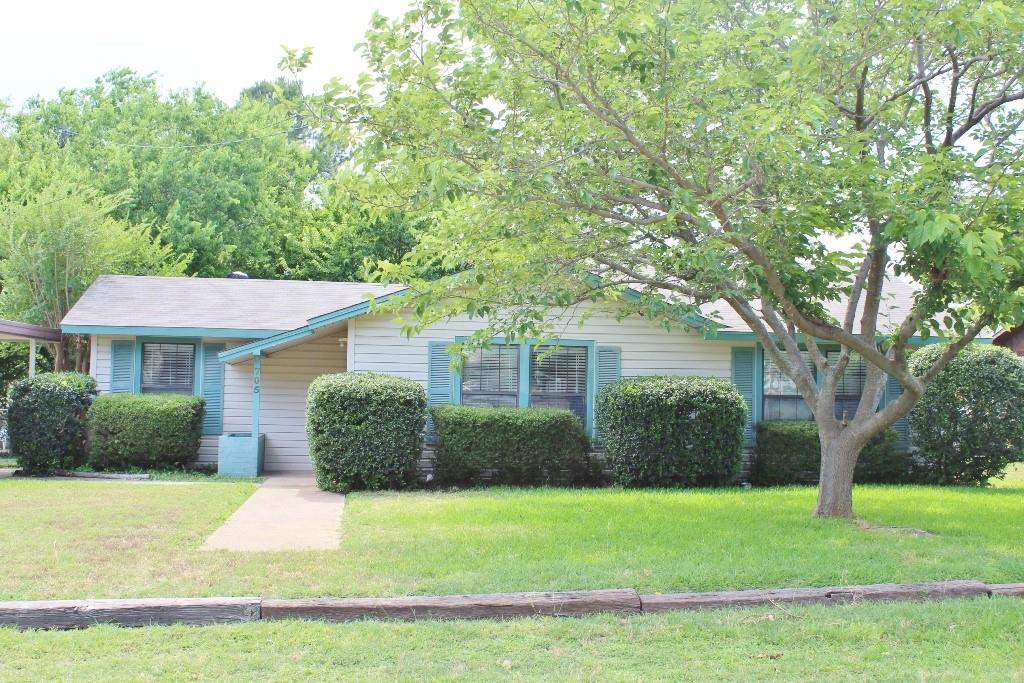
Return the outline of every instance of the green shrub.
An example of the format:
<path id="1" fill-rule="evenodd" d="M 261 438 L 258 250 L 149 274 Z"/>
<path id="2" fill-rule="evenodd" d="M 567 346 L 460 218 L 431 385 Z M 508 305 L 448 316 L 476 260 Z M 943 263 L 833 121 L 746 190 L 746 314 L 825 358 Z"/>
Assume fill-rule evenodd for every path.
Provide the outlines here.
<path id="1" fill-rule="evenodd" d="M 1024 362 L 1009 350 L 999 347 L 974 345 L 966 348 L 937 374 L 908 416 L 918 477 L 923 482 L 944 485 L 985 485 L 991 477 L 1000 475 L 1009 464 L 1024 458 L 1024 415 L 1020 401 L 1024 395 Z M 909 369 L 920 376 L 945 349 L 945 345 L 934 345 L 917 351 L 910 356 Z"/>
<path id="2" fill-rule="evenodd" d="M 200 397 L 176 394 L 113 394 L 100 396 L 93 402 L 88 414 L 88 451 L 87 464 L 96 470 L 153 469 L 177 469 L 193 463 L 198 458 L 205 401 Z"/>
<path id="3" fill-rule="evenodd" d="M 631 487 L 654 486 L 711 486 L 731 484 L 736 480 L 741 462 L 746 406 L 743 398 L 730 382 L 706 377 L 648 377 L 622 380 L 603 388 L 597 399 L 598 430 L 606 450 L 607 462 L 618 484 Z"/>
<path id="4" fill-rule="evenodd" d="M 59 469 L 73 469 L 81 465 L 85 458 L 86 413 L 96 394 L 96 382 L 92 377 L 77 373 L 44 373 L 12 383 L 8 397 L 8 427 L 12 451 L 21 469 L 30 474 L 47 474 Z"/>
<path id="5" fill-rule="evenodd" d="M 376 373 L 343 373 L 318 377 L 310 384 L 307 418 L 310 454 L 318 486 L 323 490 L 345 492 L 352 490 L 394 488 L 408 483 L 414 479 L 416 462 L 422 450 L 426 410 L 426 395 L 422 387 L 414 381 Z"/>
<path id="6" fill-rule="evenodd" d="M 579 420 L 571 411 L 540 408 L 492 408 L 461 406 L 438 406 L 431 411 L 437 437 L 435 456 L 435 480 L 442 485 L 475 485 L 483 483 L 518 485 L 591 485 L 601 482 L 600 464 L 591 458 L 589 441 Z"/>
<path id="7" fill-rule="evenodd" d="M 756 442 L 750 474 L 751 483 L 758 486 L 800 484 L 816 484 L 819 478 L 820 462 L 820 444 L 817 425 L 809 421 L 765 421 L 757 425 Z M 854 474 L 854 481 L 858 483 L 906 483 L 911 481 L 911 469 L 908 455 L 897 448 L 897 434 L 891 427 L 875 437 L 860 453 Z"/>

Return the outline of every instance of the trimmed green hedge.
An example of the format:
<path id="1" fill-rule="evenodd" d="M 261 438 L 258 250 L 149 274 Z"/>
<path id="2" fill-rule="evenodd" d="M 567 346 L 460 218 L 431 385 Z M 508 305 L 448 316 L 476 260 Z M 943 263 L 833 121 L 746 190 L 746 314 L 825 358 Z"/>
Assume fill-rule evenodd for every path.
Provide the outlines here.
<path id="1" fill-rule="evenodd" d="M 114 394 L 97 397 L 88 412 L 88 465 L 96 470 L 153 469 L 178 469 L 193 463 L 198 458 L 205 402 L 201 397 L 175 394 Z"/>
<path id="2" fill-rule="evenodd" d="M 373 373 L 342 373 L 320 376 L 311 383 L 308 396 L 307 426 L 310 454 L 318 486 L 324 490 L 342 492 L 364 489 L 380 489 L 400 487 L 414 481 L 416 461 L 422 450 L 426 411 L 426 394 L 421 385 L 408 379 Z"/>
<path id="3" fill-rule="evenodd" d="M 485 483 L 532 486 L 557 484 L 574 485 L 593 485 L 601 482 L 601 465 L 590 457 L 590 443 L 578 418 L 571 411 L 545 408 L 494 408 L 459 406 L 437 406 L 431 412 L 437 438 L 435 457 L 435 479 L 438 484 L 467 486 Z"/>
<path id="4" fill-rule="evenodd" d="M 1021 401 L 1024 396 L 1024 361 L 1006 348 L 970 344 L 945 366 L 928 385 L 924 394 L 908 415 L 919 479 L 926 483 L 944 485 L 986 485 L 992 476 L 1000 476 L 1010 463 L 1024 459 L 1024 412 Z M 914 374 L 921 375 L 947 347 L 943 345 L 935 345 L 913 352 L 907 365 Z"/>
<path id="5" fill-rule="evenodd" d="M 8 426 L 12 451 L 21 469 L 30 474 L 48 474 L 60 469 L 74 469 L 84 462 L 86 447 L 86 413 L 97 392 L 96 382 L 92 377 L 78 373 L 43 373 L 31 378 L 20 380 L 12 384 L 8 396 Z"/>
<path id="6" fill-rule="evenodd" d="M 746 405 L 742 396 L 730 382 L 708 377 L 647 377 L 626 379 L 608 385 L 600 392 L 597 401 L 598 430 L 606 450 L 607 460 L 617 483 L 630 487 L 717 486 L 735 483 L 741 465 Z"/>
<path id="7" fill-rule="evenodd" d="M 757 424 L 757 435 L 750 475 L 751 483 L 760 486 L 798 484 L 816 484 L 819 478 L 820 462 L 820 444 L 817 425 L 809 421 L 767 421 Z M 890 428 L 874 438 L 860 453 L 854 475 L 854 481 L 858 483 L 907 483 L 913 480 L 909 455 L 897 448 L 898 434 Z"/>

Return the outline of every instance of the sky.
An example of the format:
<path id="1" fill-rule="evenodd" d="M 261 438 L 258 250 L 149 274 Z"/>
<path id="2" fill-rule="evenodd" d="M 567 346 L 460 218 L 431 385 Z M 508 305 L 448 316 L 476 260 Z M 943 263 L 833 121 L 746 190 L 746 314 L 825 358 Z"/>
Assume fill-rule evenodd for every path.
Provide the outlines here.
<path id="1" fill-rule="evenodd" d="M 276 77 L 283 44 L 293 48 L 314 47 L 314 60 L 304 79 L 307 92 L 316 90 L 332 76 L 352 81 L 362 69 L 362 62 L 353 47 L 360 41 L 375 10 L 389 16 L 398 16 L 411 0 L 327 0 L 280 2 L 223 0 L 32 0 L 6 3 L 0 14 L 0 99 L 16 109 L 32 96 L 54 97 L 60 88 L 89 87 L 98 76 L 114 68 L 129 67 L 145 75 L 154 74 L 164 90 L 180 90 L 200 83 L 229 103 L 235 101 L 241 89 L 257 81 Z"/>

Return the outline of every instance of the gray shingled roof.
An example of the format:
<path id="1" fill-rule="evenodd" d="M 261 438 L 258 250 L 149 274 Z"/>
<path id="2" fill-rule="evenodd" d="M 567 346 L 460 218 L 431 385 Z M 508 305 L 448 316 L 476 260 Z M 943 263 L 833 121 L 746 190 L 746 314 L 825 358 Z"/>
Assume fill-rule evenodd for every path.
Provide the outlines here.
<path id="1" fill-rule="evenodd" d="M 212 328 L 278 332 L 291 330 L 305 325 L 309 319 L 365 302 L 370 298 L 401 290 L 401 286 L 358 283 L 216 278 L 197 278 L 107 275 L 99 277 L 62 321 L 63 326 L 182 328 Z M 885 332 L 889 326 L 902 320 L 913 304 L 914 288 L 902 280 L 891 276 L 886 283 L 880 317 L 880 331 Z M 702 314 L 718 322 L 722 330 L 748 332 L 749 328 L 726 303 L 717 302 L 701 307 Z M 829 303 L 826 307 L 839 320 L 844 313 L 845 301 Z"/>
<path id="2" fill-rule="evenodd" d="M 278 280 L 136 276 L 108 276 L 99 277 L 63 319 L 62 325 L 173 328 L 224 328 L 250 330 L 283 331 L 303 326 L 311 318 L 364 302 L 370 298 L 402 289 L 402 287 L 363 283 L 319 282 Z"/>
<path id="3" fill-rule="evenodd" d="M 915 289 L 905 281 L 895 276 L 889 276 L 886 280 L 879 312 L 878 331 L 883 333 L 902 322 L 913 306 Z M 717 322 L 722 330 L 749 332 L 750 328 L 728 304 L 723 301 L 719 301 L 701 307 L 701 314 Z M 845 315 L 847 302 L 845 298 L 839 301 L 825 302 L 825 308 L 835 319 L 841 321 Z M 863 308 L 863 298 L 858 309 L 858 317 Z M 854 331 L 859 333 L 859 317 Z M 756 311 L 758 307 L 756 302 L 754 306 Z"/>

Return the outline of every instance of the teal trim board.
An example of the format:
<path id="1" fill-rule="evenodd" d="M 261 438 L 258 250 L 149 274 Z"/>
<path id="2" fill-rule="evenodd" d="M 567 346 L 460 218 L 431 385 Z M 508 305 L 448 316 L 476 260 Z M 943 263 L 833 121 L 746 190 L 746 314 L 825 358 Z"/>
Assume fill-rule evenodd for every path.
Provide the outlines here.
<path id="1" fill-rule="evenodd" d="M 252 373 L 252 387 L 251 426 L 252 424 L 251 435 L 260 435 L 260 415 L 261 393 L 261 355 L 255 354 L 253 358 Z"/>

